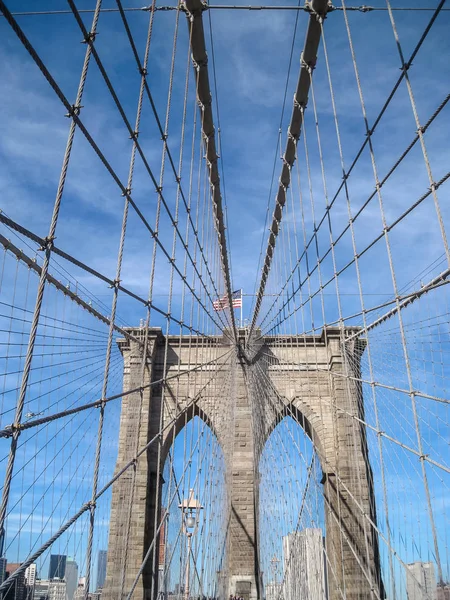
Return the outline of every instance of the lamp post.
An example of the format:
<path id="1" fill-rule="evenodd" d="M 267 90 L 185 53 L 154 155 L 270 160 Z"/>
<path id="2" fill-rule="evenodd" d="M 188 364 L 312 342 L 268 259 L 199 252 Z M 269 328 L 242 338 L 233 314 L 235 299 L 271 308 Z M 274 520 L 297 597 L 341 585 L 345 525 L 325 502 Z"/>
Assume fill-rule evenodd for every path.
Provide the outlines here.
<path id="1" fill-rule="evenodd" d="M 194 490 L 190 488 L 188 499 L 183 500 L 179 507 L 182 512 L 182 527 L 187 539 L 187 559 L 185 581 L 185 600 L 189 600 L 190 592 L 189 588 L 190 570 L 191 541 L 193 535 L 197 534 L 200 514 L 200 510 L 204 508 L 199 501 L 194 498 Z"/>
<path id="2" fill-rule="evenodd" d="M 273 581 L 276 585 L 277 581 L 277 578 L 278 564 L 280 561 L 275 554 L 271 560 L 270 562 L 271 562 L 272 569 Z"/>

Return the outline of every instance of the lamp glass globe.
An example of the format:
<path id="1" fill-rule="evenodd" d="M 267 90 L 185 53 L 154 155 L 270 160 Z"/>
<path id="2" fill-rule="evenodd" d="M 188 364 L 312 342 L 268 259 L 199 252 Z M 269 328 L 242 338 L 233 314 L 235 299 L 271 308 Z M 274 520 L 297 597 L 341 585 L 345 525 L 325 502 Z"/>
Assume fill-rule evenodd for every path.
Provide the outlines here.
<path id="1" fill-rule="evenodd" d="M 196 523 L 195 518 L 191 515 L 186 518 L 186 527 L 188 528 L 192 528 L 194 527 Z"/>

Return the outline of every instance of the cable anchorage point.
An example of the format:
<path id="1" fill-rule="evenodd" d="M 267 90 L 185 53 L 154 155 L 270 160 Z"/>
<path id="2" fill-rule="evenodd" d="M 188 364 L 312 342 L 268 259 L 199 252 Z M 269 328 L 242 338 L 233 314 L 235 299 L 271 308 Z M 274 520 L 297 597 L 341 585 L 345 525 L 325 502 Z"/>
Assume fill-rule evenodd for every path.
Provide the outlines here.
<path id="1" fill-rule="evenodd" d="M 70 111 L 64 115 L 68 118 L 72 118 L 76 116 L 79 116 L 82 108 L 84 108 L 84 106 L 82 105 L 75 105 L 73 104 L 69 110 Z"/>
<path id="2" fill-rule="evenodd" d="M 54 244 L 55 236 L 48 236 L 43 239 L 43 244 L 37 249 L 40 251 L 50 250 L 53 248 Z"/>
<path id="3" fill-rule="evenodd" d="M 84 38 L 80 43 L 89 44 L 94 43 L 98 32 L 87 32 L 86 36 Z"/>

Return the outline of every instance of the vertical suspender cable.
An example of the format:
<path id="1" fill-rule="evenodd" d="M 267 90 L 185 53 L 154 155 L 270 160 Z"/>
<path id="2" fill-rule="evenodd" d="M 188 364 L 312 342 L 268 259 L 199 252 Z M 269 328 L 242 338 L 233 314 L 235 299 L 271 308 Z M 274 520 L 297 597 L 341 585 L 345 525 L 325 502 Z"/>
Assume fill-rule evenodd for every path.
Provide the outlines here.
<path id="1" fill-rule="evenodd" d="M 231 319 L 232 334 L 236 343 L 238 338 L 233 307 L 230 270 L 225 229 L 225 224 L 220 186 L 220 180 L 218 168 L 218 158 L 216 147 L 211 95 L 208 71 L 208 63 L 203 25 L 202 14 L 207 6 L 200 0 L 185 0 L 184 5 L 187 12 L 187 19 L 190 35 L 192 54 L 197 82 L 197 96 L 200 108 L 202 133 L 206 150 L 206 159 L 214 213 L 215 227 L 217 232 L 220 251 L 221 266 L 225 280 L 225 286 Z"/>
<path id="2" fill-rule="evenodd" d="M 44 293 L 59 213 L 67 175 L 72 149 L 76 125 L 75 117 L 79 114 L 91 55 L 91 46 L 88 42 L 87 46 L 76 98 L 72 111 L 68 116 L 72 118 L 62 166 L 48 235 L 45 241 L 45 254 L 41 270 L 33 316 L 28 343 L 27 352 L 19 395 L 16 406 L 15 423 L 19 423 L 22 417 L 36 338 L 40 317 Z M 17 446 L 20 430 L 16 429 L 12 437 L 11 444 L 5 476 L 0 512 L 0 532 L 4 532 L 4 524 L 9 496 Z M 0 9 L 6 19 L 21 40 L 23 41 L 25 37 L 21 29 L 2 0 L 0 0 Z M 96 5 L 89 38 L 86 42 L 94 40 L 102 0 L 98 0 Z"/>
<path id="3" fill-rule="evenodd" d="M 291 181 L 291 169 L 295 161 L 297 144 L 300 137 L 303 120 L 303 112 L 307 104 L 310 85 L 310 69 L 315 67 L 317 52 L 321 36 L 321 26 L 329 7 L 326 0 L 312 0 L 311 5 L 311 12 L 303 50 L 301 57 L 301 67 L 294 100 L 293 110 L 289 127 L 286 148 L 283 157 L 283 166 L 280 178 L 271 228 L 264 262 L 249 333 L 249 338 L 252 336 L 260 311 L 266 285 L 271 266 L 284 206 L 286 202 L 286 193 Z"/>

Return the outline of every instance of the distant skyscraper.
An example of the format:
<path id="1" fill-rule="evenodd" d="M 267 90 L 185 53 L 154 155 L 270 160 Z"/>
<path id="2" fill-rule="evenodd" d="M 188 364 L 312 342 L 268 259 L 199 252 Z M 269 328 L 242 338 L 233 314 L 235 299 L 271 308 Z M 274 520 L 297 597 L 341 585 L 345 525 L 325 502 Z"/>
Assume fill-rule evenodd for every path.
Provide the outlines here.
<path id="1" fill-rule="evenodd" d="M 53 578 L 55 579 L 49 581 L 48 594 L 48 600 L 66 600 L 66 585 L 65 581 L 57 578 Z"/>
<path id="2" fill-rule="evenodd" d="M 97 567 L 97 582 L 96 586 L 97 590 L 102 589 L 104 585 L 106 577 L 107 559 L 107 550 L 99 550 L 98 554 Z"/>
<path id="3" fill-rule="evenodd" d="M 270 582 L 265 585 L 265 594 L 266 600 L 282 600 L 282 594 L 281 596 L 282 587 L 282 583 L 274 582 Z"/>
<path id="4" fill-rule="evenodd" d="M 6 577 L 6 573 L 7 559 L 3 557 L 4 558 L 0 558 L 0 585 L 4 581 Z"/>
<path id="5" fill-rule="evenodd" d="M 407 596 L 408 600 L 435 600 L 437 592 L 436 580 L 434 568 L 434 564 L 430 562 L 416 562 L 406 565 L 406 580 Z"/>
<path id="6" fill-rule="evenodd" d="M 327 600 L 327 594 L 322 530 L 317 528 L 307 528 L 301 531 L 292 533 L 283 538 L 284 586 L 283 600 Z"/>
<path id="7" fill-rule="evenodd" d="M 49 580 L 56 579 L 54 578 L 64 579 L 65 575 L 66 563 L 67 557 L 64 555 L 51 555 L 50 558 L 49 577 L 48 575 Z"/>
<path id="8" fill-rule="evenodd" d="M 75 560 L 70 559 L 66 561 L 65 576 L 66 588 L 67 600 L 73 600 L 74 595 L 78 585 L 78 566 Z"/>
<path id="9" fill-rule="evenodd" d="M 26 585 L 30 587 L 34 587 L 36 579 L 36 576 L 37 568 L 35 563 L 33 563 L 27 567 L 25 571 L 25 581 Z"/>
<path id="10" fill-rule="evenodd" d="M 33 600 L 34 596 L 35 584 L 36 580 L 37 568 L 35 563 L 33 563 L 26 568 L 25 573 L 26 596 L 27 600 Z"/>
<path id="11" fill-rule="evenodd" d="M 23 571 L 13 582 L 10 587 L 3 596 L 3 600 L 26 600 L 26 596 L 25 575 Z M 20 566 L 20 563 L 8 563 L 6 569 L 6 577 L 8 577 L 14 573 Z"/>
<path id="12" fill-rule="evenodd" d="M 84 600 L 86 582 L 86 578 L 84 577 L 80 577 L 78 584 L 77 589 L 74 595 L 74 600 Z"/>
<path id="13" fill-rule="evenodd" d="M 49 581 L 47 580 L 42 580 L 36 579 L 34 591 L 34 600 L 48 600 L 49 585 Z"/>

